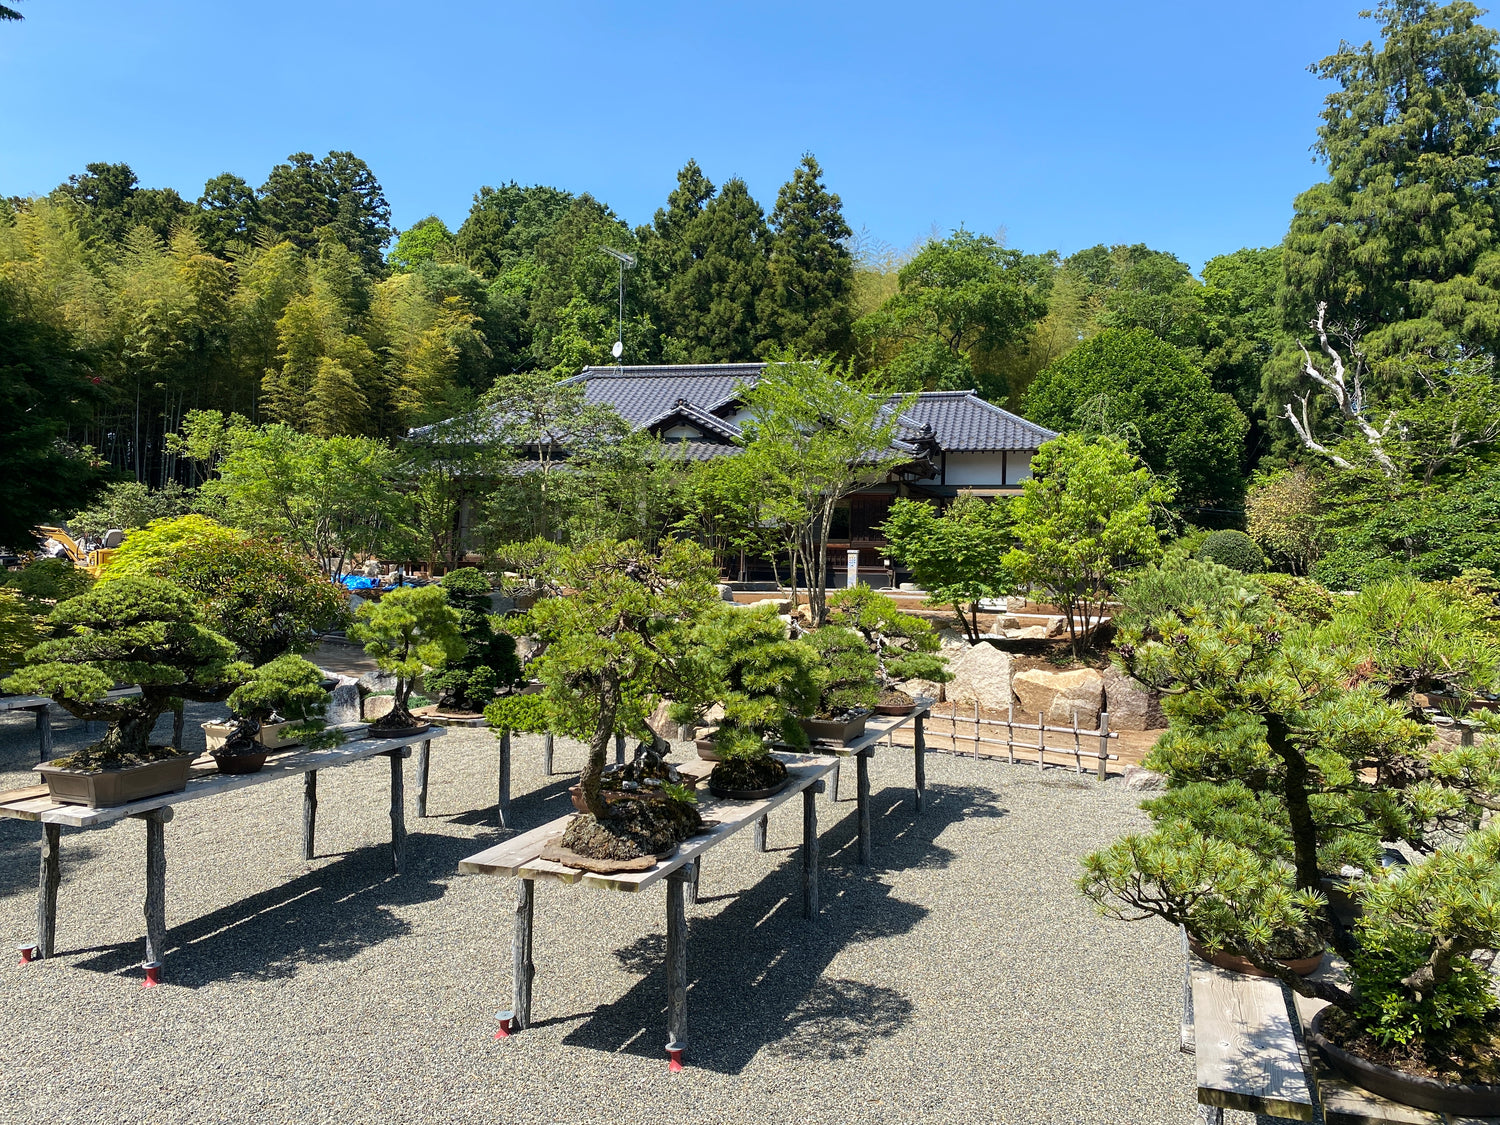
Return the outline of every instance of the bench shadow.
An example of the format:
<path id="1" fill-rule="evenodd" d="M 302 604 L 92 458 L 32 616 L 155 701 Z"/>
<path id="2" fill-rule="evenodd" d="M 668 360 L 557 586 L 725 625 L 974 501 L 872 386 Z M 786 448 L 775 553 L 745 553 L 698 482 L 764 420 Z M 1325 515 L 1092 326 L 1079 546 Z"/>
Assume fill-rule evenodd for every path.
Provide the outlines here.
<path id="1" fill-rule="evenodd" d="M 418 833 L 408 836 L 405 874 L 392 874 L 389 845 L 372 845 L 341 854 L 299 877 L 169 928 L 166 935 L 167 979 L 175 986 L 193 988 L 228 979 L 273 980 L 293 977 L 306 965 L 349 960 L 364 950 L 407 934 L 412 926 L 396 914 L 396 909 L 441 899 L 459 859 L 486 845 L 484 841 Z M 143 939 L 139 938 L 90 949 L 60 951 L 59 956 L 88 955 L 73 967 L 106 974 L 133 975 L 138 972 L 143 950 Z"/>
<path id="2" fill-rule="evenodd" d="M 900 989 L 879 983 L 824 976 L 826 969 L 846 946 L 906 933 L 927 918 L 928 908 L 896 898 L 879 872 L 915 866 L 947 866 L 955 856 L 934 841 L 944 828 L 968 816 L 1006 816 L 989 792 L 951 786 L 929 788 L 927 810 L 913 822 L 901 821 L 899 811 L 873 824 L 875 865 L 868 869 L 855 865 L 857 816 L 847 814 L 822 832 L 821 913 L 814 921 L 802 918 L 800 857 L 794 849 L 773 873 L 743 890 L 700 897 L 700 906 L 732 899 L 718 914 L 702 915 L 689 905 L 688 973 L 688 1060 L 692 1066 L 724 1074 L 740 1074 L 762 1049 L 806 1062 L 859 1057 L 877 1040 L 895 1035 L 911 1019 L 915 1006 Z M 642 976 L 624 995 L 589 1012 L 550 1018 L 548 1025 L 582 1021 L 562 1037 L 565 1044 L 661 1060 L 666 1036 L 665 937 L 660 931 L 641 937 L 613 951 L 622 968 Z M 896 800 L 897 789 L 872 794 L 872 814 Z M 705 890 L 718 881 L 711 851 L 703 878 Z M 790 819 L 772 823 L 773 838 L 789 831 Z M 749 846 L 749 832 L 724 847 Z"/>

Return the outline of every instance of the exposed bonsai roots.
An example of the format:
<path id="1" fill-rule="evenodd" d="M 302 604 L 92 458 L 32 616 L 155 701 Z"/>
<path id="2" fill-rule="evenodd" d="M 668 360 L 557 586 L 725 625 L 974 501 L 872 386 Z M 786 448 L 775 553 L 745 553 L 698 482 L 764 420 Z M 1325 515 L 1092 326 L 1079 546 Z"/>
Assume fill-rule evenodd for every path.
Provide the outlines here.
<path id="1" fill-rule="evenodd" d="M 607 818 L 601 821 L 590 812 L 576 815 L 561 838 L 561 845 L 580 855 L 598 859 L 623 860 L 666 853 L 699 830 L 702 822 L 694 806 L 676 801 L 657 798 L 644 799 L 631 797 L 609 801 Z"/>

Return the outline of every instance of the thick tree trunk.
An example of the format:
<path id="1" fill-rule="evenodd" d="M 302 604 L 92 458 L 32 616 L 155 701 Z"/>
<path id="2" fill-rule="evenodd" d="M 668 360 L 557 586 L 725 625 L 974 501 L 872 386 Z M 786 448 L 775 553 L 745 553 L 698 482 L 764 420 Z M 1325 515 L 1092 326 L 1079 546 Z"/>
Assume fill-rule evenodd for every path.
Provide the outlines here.
<path id="1" fill-rule="evenodd" d="M 601 685 L 599 722 L 590 742 L 588 759 L 580 779 L 584 800 L 590 812 L 602 823 L 606 818 L 607 808 L 601 793 L 602 775 L 605 767 L 607 754 L 614 735 L 615 720 L 618 712 L 620 692 L 619 683 L 608 682 Z"/>
<path id="2" fill-rule="evenodd" d="M 1308 787 L 1310 775 L 1305 759 L 1291 741 L 1289 728 L 1278 715 L 1266 715 L 1268 745 L 1283 762 L 1285 771 L 1283 797 L 1288 813 L 1294 849 L 1294 865 L 1298 890 L 1320 891 L 1321 879 L 1317 854 L 1317 831 L 1310 805 Z"/>

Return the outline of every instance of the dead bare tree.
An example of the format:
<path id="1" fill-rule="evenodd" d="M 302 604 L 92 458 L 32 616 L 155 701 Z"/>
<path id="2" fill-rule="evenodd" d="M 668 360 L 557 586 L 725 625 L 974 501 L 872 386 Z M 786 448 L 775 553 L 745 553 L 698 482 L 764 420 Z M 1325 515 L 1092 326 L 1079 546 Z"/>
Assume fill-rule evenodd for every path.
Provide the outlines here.
<path id="1" fill-rule="evenodd" d="M 1319 302 L 1315 318 L 1311 323 L 1321 351 L 1330 364 L 1330 371 L 1320 370 L 1306 346 L 1299 341 L 1304 360 L 1301 370 L 1331 397 L 1343 418 L 1356 426 L 1365 439 L 1373 458 L 1386 478 L 1393 481 L 1401 475 L 1397 465 L 1385 450 L 1385 442 L 1395 421 L 1395 413 L 1390 414 L 1379 429 L 1367 417 L 1364 380 L 1368 370 L 1364 356 L 1356 341 L 1356 333 L 1327 324 L 1327 302 Z M 1308 403 L 1314 392 L 1310 391 L 1298 397 L 1300 412 L 1290 402 L 1284 405 L 1284 415 L 1307 448 L 1329 459 L 1341 468 L 1352 469 L 1354 465 L 1315 438 Z M 1348 363 L 1330 340 L 1330 332 L 1341 337 L 1349 358 Z"/>

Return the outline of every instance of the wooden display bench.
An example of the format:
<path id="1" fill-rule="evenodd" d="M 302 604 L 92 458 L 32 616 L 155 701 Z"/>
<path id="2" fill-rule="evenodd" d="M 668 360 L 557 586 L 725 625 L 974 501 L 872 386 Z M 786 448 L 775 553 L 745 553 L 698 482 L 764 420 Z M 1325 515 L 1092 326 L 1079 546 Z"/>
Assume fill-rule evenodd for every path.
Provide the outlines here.
<path id="1" fill-rule="evenodd" d="M 1196 1054 L 1200 1123 L 1222 1125 L 1224 1108 L 1306 1122 L 1314 1119 L 1313 1102 L 1320 1104 L 1326 1125 L 1500 1125 L 1500 1118 L 1459 1118 L 1396 1103 L 1353 1084 L 1333 1071 L 1316 1051 L 1307 1049 L 1304 1037 L 1313 1017 L 1327 1002 L 1290 993 L 1302 1034 L 1295 1032 L 1287 1004 L 1288 991 L 1278 981 L 1226 971 L 1206 963 L 1188 951 L 1183 934 L 1186 964 L 1181 1042 L 1183 1052 Z M 1332 956 L 1318 975 L 1337 980 L 1343 969 Z"/>
<path id="2" fill-rule="evenodd" d="M 405 832 L 403 760 L 410 755 L 410 746 L 420 743 L 425 751 L 431 740 L 445 736 L 440 728 L 392 739 L 365 738 L 328 749 L 296 749 L 273 755 L 259 773 L 238 775 L 220 774 L 208 755 L 195 760 L 185 789 L 118 806 L 95 808 L 53 801 L 44 785 L 0 794 L 0 817 L 41 822 L 42 830 L 36 940 L 34 946 L 22 947 L 25 959 L 54 957 L 58 889 L 61 881 L 60 836 L 61 827 L 83 828 L 114 824 L 129 818 L 145 821 L 147 845 L 145 880 L 145 964 L 153 968 L 147 982 L 158 981 L 165 948 L 165 825 L 173 819 L 175 806 L 297 776 L 304 778 L 302 858 L 314 858 L 318 772 L 385 754 L 390 760 L 391 863 L 398 874 L 404 866 Z"/>
<path id="3" fill-rule="evenodd" d="M 0 696 L 0 712 L 27 711 L 33 712 L 39 747 L 39 762 L 48 760 L 52 756 L 53 734 L 50 716 L 51 700 L 46 697 L 31 695 Z"/>
<path id="4" fill-rule="evenodd" d="M 763 824 L 768 814 L 800 793 L 803 799 L 802 892 L 804 917 L 813 918 L 819 913 L 818 850 L 815 792 L 838 767 L 833 757 L 780 754 L 790 774 L 786 787 L 770 797 L 752 801 L 718 800 L 701 791 L 700 810 L 707 819 L 717 821 L 709 831 L 683 842 L 672 856 L 643 871 L 609 874 L 589 873 L 539 857 L 545 845 L 560 837 L 573 815 L 568 815 L 462 860 L 459 872 L 515 878 L 517 892 L 514 923 L 512 1008 L 499 1013 L 498 1039 L 531 1026 L 533 967 L 532 957 L 535 886 L 539 879 L 570 887 L 580 885 L 603 890 L 637 893 L 659 882 L 666 881 L 666 963 L 668 987 L 668 1033 L 666 1047 L 672 1069 L 680 1069 L 687 1036 L 687 934 L 685 903 L 695 896 L 700 857 L 744 828 Z M 712 769 L 713 762 L 691 762 L 678 768 L 685 778 L 699 784 Z"/>

